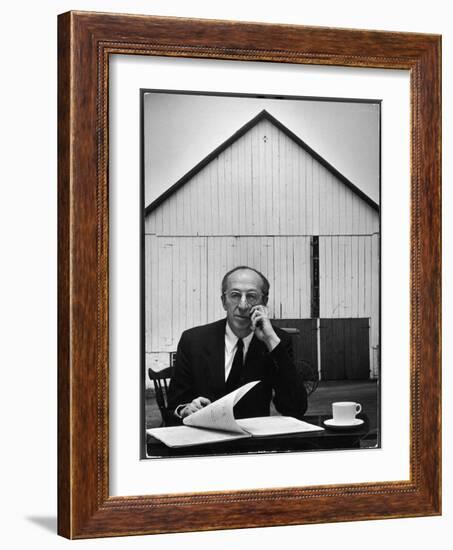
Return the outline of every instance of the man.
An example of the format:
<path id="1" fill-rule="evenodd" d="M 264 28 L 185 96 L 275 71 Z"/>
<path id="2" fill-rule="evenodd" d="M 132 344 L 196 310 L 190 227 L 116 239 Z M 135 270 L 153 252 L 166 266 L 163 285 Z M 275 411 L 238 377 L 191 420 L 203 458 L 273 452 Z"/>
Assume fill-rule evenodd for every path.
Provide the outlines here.
<path id="1" fill-rule="evenodd" d="M 286 333 L 271 324 L 267 306 L 270 282 L 259 271 L 246 266 L 239 266 L 227 273 L 222 280 L 221 299 L 227 318 L 210 324 L 189 329 L 182 334 L 177 351 L 175 369 L 169 388 L 169 408 L 174 411 L 175 423 L 248 382 L 256 380 L 262 381 L 244 396 L 235 407 L 235 418 L 242 418 L 269 415 L 272 396 L 277 410 L 283 415 L 302 418 L 307 406 L 307 397 L 301 374 L 297 371 L 293 361 L 291 339 Z"/>

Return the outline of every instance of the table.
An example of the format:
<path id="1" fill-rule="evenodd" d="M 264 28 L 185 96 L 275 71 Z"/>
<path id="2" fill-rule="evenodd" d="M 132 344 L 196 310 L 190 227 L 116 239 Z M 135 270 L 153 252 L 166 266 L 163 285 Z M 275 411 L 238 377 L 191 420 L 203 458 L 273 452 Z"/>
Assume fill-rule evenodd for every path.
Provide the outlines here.
<path id="1" fill-rule="evenodd" d="M 149 458 L 177 457 L 238 454 L 279 452 L 354 449 L 360 448 L 360 442 L 369 434 L 369 424 L 367 416 L 363 414 L 356 417 L 365 420 L 363 424 L 355 428 L 340 430 L 327 428 L 323 431 L 255 438 L 249 438 L 212 444 L 178 448 L 170 448 L 151 436 L 147 435 L 147 450 Z M 324 427 L 322 422 L 331 417 L 328 415 L 305 416 L 304 421 Z"/>

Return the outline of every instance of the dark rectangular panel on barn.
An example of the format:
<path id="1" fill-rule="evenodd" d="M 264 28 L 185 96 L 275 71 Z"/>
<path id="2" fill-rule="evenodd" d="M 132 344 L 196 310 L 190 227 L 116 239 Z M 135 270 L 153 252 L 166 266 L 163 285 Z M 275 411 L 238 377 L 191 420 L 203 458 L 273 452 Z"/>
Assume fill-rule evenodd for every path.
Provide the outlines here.
<path id="1" fill-rule="evenodd" d="M 321 380 L 366 380 L 370 378 L 369 339 L 369 318 L 338 318 L 336 319 L 320 319 L 321 365 Z"/>

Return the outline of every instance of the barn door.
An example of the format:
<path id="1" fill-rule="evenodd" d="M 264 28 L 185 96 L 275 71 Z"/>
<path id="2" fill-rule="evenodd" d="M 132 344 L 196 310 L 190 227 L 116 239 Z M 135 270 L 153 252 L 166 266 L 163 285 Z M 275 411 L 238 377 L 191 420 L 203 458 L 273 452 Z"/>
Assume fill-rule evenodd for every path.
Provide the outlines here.
<path id="1" fill-rule="evenodd" d="M 337 318 L 333 319 L 320 319 L 321 363 L 321 380 L 362 380 L 369 379 L 370 375 L 369 350 L 369 318 Z"/>
<path id="2" fill-rule="evenodd" d="M 273 324 L 281 328 L 296 328 L 299 332 L 298 336 L 293 338 L 293 347 L 294 357 L 296 361 L 301 359 L 310 362 L 313 368 L 317 371 L 318 360 L 317 357 L 317 319 L 272 319 L 272 324 Z"/>

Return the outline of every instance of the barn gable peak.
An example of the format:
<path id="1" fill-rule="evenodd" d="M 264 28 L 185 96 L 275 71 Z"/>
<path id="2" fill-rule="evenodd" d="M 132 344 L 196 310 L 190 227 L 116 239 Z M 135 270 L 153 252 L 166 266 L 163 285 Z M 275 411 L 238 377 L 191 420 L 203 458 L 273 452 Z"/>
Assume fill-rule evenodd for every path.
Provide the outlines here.
<path id="1" fill-rule="evenodd" d="M 205 157 L 175 183 L 145 208 L 145 217 L 154 210 L 187 182 L 191 179 L 213 160 L 255 126 L 263 120 L 267 120 L 303 149 L 315 159 L 344 184 L 376 211 L 379 212 L 379 206 L 367 195 L 355 185 L 299 137 L 272 115 L 265 108 L 240 128 L 226 140 Z"/>

